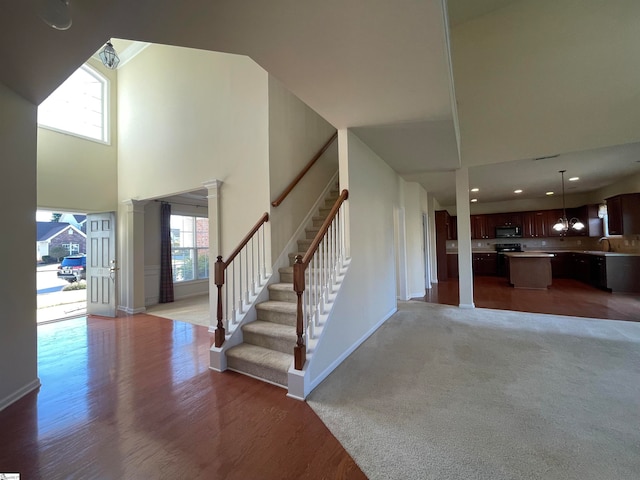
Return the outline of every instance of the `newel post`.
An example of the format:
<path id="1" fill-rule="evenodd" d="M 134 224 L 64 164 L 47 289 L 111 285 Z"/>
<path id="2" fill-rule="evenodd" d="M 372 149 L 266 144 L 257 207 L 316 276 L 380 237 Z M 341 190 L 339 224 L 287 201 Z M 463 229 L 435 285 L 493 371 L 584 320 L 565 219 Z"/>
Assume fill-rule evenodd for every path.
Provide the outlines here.
<path id="1" fill-rule="evenodd" d="M 303 337 L 304 333 L 303 298 L 302 298 L 305 288 L 305 266 L 302 262 L 302 256 L 297 254 L 293 268 L 293 286 L 294 290 L 297 295 L 297 310 L 296 327 L 297 341 L 294 350 L 294 368 L 297 370 L 302 370 L 306 361 L 306 348 Z"/>
<path id="2" fill-rule="evenodd" d="M 222 287 L 224 284 L 225 264 L 223 261 L 221 256 L 218 256 L 215 265 L 215 283 L 217 287 L 217 324 L 215 332 L 215 347 L 220 348 L 225 340 L 225 331 L 223 323 L 222 291 Z"/>

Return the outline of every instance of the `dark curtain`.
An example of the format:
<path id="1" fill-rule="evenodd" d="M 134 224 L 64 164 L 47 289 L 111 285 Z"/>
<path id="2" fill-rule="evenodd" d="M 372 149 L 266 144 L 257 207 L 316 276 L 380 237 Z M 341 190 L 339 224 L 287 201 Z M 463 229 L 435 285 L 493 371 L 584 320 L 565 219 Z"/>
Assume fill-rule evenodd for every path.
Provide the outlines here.
<path id="1" fill-rule="evenodd" d="M 171 251 L 170 219 L 171 215 L 171 204 L 162 202 L 161 207 L 161 239 L 160 250 L 161 254 L 160 265 L 160 288 L 159 303 L 169 303 L 174 301 L 173 278 L 172 272 Z"/>

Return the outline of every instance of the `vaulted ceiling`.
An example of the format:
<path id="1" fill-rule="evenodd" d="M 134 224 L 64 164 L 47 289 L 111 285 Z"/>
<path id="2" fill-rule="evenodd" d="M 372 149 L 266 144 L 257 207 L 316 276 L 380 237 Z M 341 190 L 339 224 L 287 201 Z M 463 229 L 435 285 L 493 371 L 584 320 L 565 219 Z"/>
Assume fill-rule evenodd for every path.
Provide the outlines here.
<path id="1" fill-rule="evenodd" d="M 575 2 L 551 16 L 544 13 L 554 9 L 552 0 L 449 0 L 450 32 L 444 0 L 334 0 L 312 1 L 290 0 L 189 0 L 173 1 L 147 0 L 125 1 L 71 0 L 73 26 L 67 31 L 54 31 L 38 18 L 36 10 L 38 0 L 8 1 L 0 18 L 0 81 L 33 103 L 38 104 L 111 37 L 248 55 L 337 128 L 350 128 L 406 179 L 418 181 L 445 205 L 452 204 L 453 172 L 461 164 L 458 140 L 461 146 L 462 164 L 469 163 L 472 183 L 477 172 L 486 191 L 500 192 L 500 172 L 509 172 L 510 180 L 531 180 L 538 170 L 482 166 L 506 162 L 531 160 L 541 155 L 572 153 L 575 163 L 568 170 L 581 167 L 580 144 L 592 153 L 598 147 L 611 147 L 612 134 L 598 140 L 586 127 L 585 140 L 557 141 L 545 130 L 524 128 L 503 139 L 501 125 L 518 122 L 520 118 L 500 118 L 500 111 L 510 112 L 519 96 L 503 78 L 508 78 L 510 62 L 500 62 L 502 51 L 523 27 L 517 23 L 529 17 L 552 25 L 559 32 L 568 32 L 574 10 L 590 21 L 590 14 L 600 22 L 599 38 L 613 35 L 611 42 L 628 43 L 627 28 L 617 28 L 621 22 L 640 13 L 633 0 L 619 0 L 604 18 L 597 1 Z M 629 158 L 638 154 L 631 146 L 620 155 L 608 150 L 609 166 L 620 160 L 620 175 L 640 166 Z M 547 105 L 553 95 L 545 83 L 545 89 L 523 91 L 523 95 L 540 95 L 522 104 L 522 111 L 532 104 Z M 556 162 L 538 183 L 557 182 Z M 615 144 L 632 144 L 633 132 L 624 133 Z M 495 78 L 482 67 L 496 61 Z M 638 67 L 621 88 L 629 89 L 637 73 Z M 526 130 L 534 131 L 532 145 L 527 144 Z M 504 36 L 487 39 L 492 28 Z M 474 58 L 486 58 L 483 64 L 474 64 Z M 582 41 L 578 36 L 557 41 Z M 535 49 L 537 44 L 524 44 L 523 48 Z M 482 118 L 483 108 L 491 110 L 486 118 Z M 572 66 L 579 75 L 582 63 Z M 554 52 L 536 52 L 541 58 Z M 537 72 L 541 83 L 546 72 Z M 542 117 L 533 119 L 544 126 Z M 492 89 L 497 84 L 504 92 Z M 598 55 L 611 56 L 606 50 Z M 617 105 L 609 106 L 615 114 Z"/>

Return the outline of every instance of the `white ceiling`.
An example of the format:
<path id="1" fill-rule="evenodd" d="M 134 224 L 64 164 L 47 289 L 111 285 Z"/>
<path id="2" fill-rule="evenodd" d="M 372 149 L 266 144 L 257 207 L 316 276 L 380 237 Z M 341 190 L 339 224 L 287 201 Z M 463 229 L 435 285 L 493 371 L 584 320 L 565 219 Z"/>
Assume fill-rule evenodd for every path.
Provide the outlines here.
<path id="1" fill-rule="evenodd" d="M 417 181 L 434 194 L 442 206 L 455 204 L 454 170 L 460 166 L 454 123 L 451 70 L 443 0 L 334 0 L 312 1 L 288 0 L 184 0 L 176 2 L 113 0 L 71 0 L 73 27 L 63 32 L 51 29 L 35 15 L 35 0 L 6 3 L 0 21 L 0 81 L 37 105 L 110 38 L 121 38 L 248 55 L 337 128 L 353 128 L 356 134 L 407 180 Z M 536 196 L 559 185 L 557 169 L 563 168 L 582 179 L 576 188 L 596 188 L 632 171 L 639 171 L 637 144 L 592 152 L 565 154 L 550 162 L 513 159 L 515 163 L 470 168 L 471 182 L 481 188 L 481 201 L 497 201 L 511 198 L 514 187 Z M 518 0 L 449 0 L 450 23 L 457 25 L 497 11 Z M 127 49 L 115 44 L 124 57 Z"/>

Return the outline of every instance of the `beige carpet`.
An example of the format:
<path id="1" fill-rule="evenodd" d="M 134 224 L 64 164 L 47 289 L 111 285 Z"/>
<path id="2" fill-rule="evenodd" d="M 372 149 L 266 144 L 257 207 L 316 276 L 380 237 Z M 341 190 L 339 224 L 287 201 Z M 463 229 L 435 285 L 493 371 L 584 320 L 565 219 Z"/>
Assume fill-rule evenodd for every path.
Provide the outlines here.
<path id="1" fill-rule="evenodd" d="M 390 319 L 315 390 L 307 401 L 371 479 L 548 479 L 605 480 L 640 479 L 640 324 L 636 323 L 482 309 L 462 310 L 455 307 L 410 301 L 399 305 L 399 312 Z"/>
<path id="2" fill-rule="evenodd" d="M 209 295 L 200 295 L 198 296 L 190 297 L 169 303 L 153 305 L 147 308 L 145 313 L 169 319 L 182 321 L 202 326 L 209 327 Z"/>

